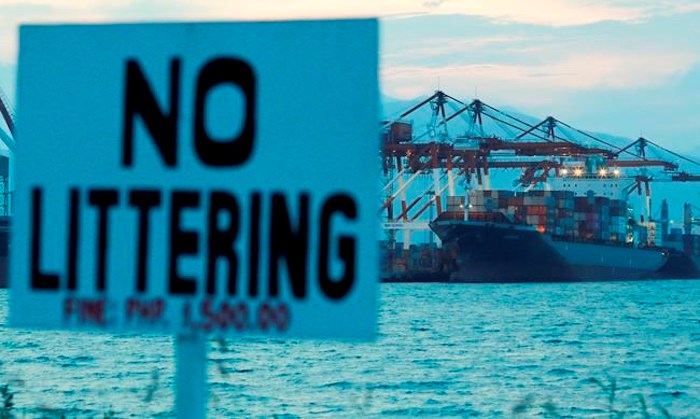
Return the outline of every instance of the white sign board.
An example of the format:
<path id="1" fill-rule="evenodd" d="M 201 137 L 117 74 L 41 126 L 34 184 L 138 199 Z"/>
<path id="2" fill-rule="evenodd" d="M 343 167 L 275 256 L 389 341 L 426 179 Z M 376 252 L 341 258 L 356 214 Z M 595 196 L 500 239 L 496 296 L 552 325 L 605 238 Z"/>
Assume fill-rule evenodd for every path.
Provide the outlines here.
<path id="1" fill-rule="evenodd" d="M 259 334 L 295 337 L 372 338 L 376 327 L 376 294 L 378 278 L 376 199 L 378 134 L 377 22 L 373 20 L 303 22 L 24 26 L 20 30 L 16 217 L 13 230 L 10 288 L 10 322 L 17 327 L 170 333 Z"/>

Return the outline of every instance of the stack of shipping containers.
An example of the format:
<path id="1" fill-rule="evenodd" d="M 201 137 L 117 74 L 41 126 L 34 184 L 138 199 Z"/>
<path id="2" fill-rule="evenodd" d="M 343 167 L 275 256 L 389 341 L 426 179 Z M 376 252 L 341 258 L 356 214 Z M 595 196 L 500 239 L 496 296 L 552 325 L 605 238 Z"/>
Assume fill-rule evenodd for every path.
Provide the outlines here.
<path id="1" fill-rule="evenodd" d="M 520 193 L 501 190 L 470 190 L 469 221 L 505 222 L 536 227 L 538 231 L 557 237 L 585 241 L 626 242 L 628 234 L 628 207 L 625 201 L 590 195 L 582 197 L 577 196 L 571 191 L 542 191 L 538 190 Z"/>

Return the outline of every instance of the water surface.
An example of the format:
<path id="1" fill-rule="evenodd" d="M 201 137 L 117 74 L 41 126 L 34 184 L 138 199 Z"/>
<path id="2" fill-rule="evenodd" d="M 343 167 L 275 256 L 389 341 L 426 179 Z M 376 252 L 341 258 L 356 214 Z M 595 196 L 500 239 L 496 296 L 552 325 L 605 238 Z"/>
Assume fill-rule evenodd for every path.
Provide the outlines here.
<path id="1" fill-rule="evenodd" d="M 652 416 L 660 416 L 664 410 L 675 417 L 700 417 L 700 281 L 653 281 L 618 283 L 527 284 L 382 284 L 378 340 L 372 343 L 273 341 L 262 339 L 232 339 L 209 342 L 210 417 L 257 416 L 409 417 L 418 415 L 451 417 L 554 413 L 575 417 L 598 417 L 615 409 L 641 417 L 642 401 Z M 87 417 L 110 411 L 118 417 L 171 416 L 173 401 L 173 340 L 164 336 L 137 336 L 16 330 L 7 328 L 7 290 L 0 290 L 0 384 L 9 384 L 17 410 L 37 417 L 56 410 L 70 417 Z"/>

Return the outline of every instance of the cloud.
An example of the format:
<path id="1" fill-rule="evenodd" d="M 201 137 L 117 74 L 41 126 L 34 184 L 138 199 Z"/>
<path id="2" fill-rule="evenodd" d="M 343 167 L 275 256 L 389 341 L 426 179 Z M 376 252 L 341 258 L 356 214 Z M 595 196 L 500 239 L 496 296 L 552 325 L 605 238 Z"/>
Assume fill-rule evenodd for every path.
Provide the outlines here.
<path id="1" fill-rule="evenodd" d="M 0 0 L 0 35 L 5 41 L 0 46 L 0 61 L 13 62 L 16 55 L 16 28 L 22 22 L 81 22 L 169 20 L 261 20 L 358 17 L 376 16 L 390 19 L 400 17 L 431 14 L 476 16 L 499 22 L 510 22 L 559 27 L 583 25 L 606 21 L 639 22 L 656 15 L 687 13 L 700 10 L 700 4 L 687 0 L 640 0 L 636 1 L 572 0 L 541 0 L 535 1 L 503 0 L 358 0 L 353 2 L 324 0 L 263 0 L 259 1 L 241 0 L 114 0 L 107 2 L 100 0 Z"/>
<path id="2" fill-rule="evenodd" d="M 438 7 L 442 4 L 443 4 L 445 0 L 426 0 L 422 3 L 425 7 L 434 8 Z"/>
<path id="3" fill-rule="evenodd" d="M 495 20 L 540 25 L 559 26 L 582 25 L 603 21 L 636 21 L 641 19 L 644 15 L 642 10 L 633 6 L 612 6 L 600 1 L 552 0 L 541 0 L 537 2 L 531 2 L 515 0 L 493 0 L 489 1 L 452 1 L 441 6 L 441 12 L 485 17 Z"/>
<path id="4" fill-rule="evenodd" d="M 499 24 L 489 20 L 459 16 L 433 16 L 385 21 L 381 79 L 385 95 L 406 99 L 428 96 L 439 87 L 452 96 L 465 100 L 476 96 L 498 107 L 514 107 L 542 118 L 551 114 L 575 125 L 631 137 L 642 134 L 678 150 L 687 150 L 698 144 L 697 133 L 700 129 L 700 115 L 696 105 L 700 99 L 700 28 L 697 24 L 700 13 L 673 14 L 670 7 L 660 3 L 657 18 L 641 22 L 601 22 L 593 25 L 565 27 L 548 27 L 519 24 Z"/>
<path id="5" fill-rule="evenodd" d="M 572 89 L 579 90 L 596 88 L 627 89 L 660 85 L 675 75 L 681 74 L 688 70 L 693 64 L 694 57 L 690 54 L 661 51 L 645 51 L 624 53 L 618 52 L 612 54 L 600 53 L 588 53 L 573 55 L 562 61 L 543 66 L 526 69 L 525 74 L 531 78 L 537 72 L 541 70 L 554 74 L 546 79 L 564 89 Z M 657 65 L 661 61 L 665 65 Z"/>
<path id="6" fill-rule="evenodd" d="M 693 12 L 700 9 L 695 0 L 542 0 L 532 1 L 510 0 L 359 0 L 352 2 L 321 0 L 270 0 L 255 2 L 236 0 L 225 2 L 218 0 L 180 0 L 172 2 L 170 8 L 188 10 L 188 16 L 194 19 L 264 19 L 297 18 L 322 18 L 372 16 L 388 18 L 430 14 L 451 14 L 482 17 L 495 21 L 560 27 L 582 25 L 605 21 L 638 22 L 646 20 L 654 16 Z"/>
<path id="7" fill-rule="evenodd" d="M 541 64 L 513 64 L 491 63 L 465 64 L 432 67 L 412 65 L 385 67 L 380 75 L 385 94 L 395 97 L 407 99 L 430 93 L 439 86 L 448 93 L 462 97 L 469 97 L 476 94 L 516 106 L 534 106 L 541 108 L 559 106 L 566 96 L 581 91 L 627 90 L 660 86 L 671 79 L 688 71 L 694 63 L 694 57 L 687 54 L 660 51 L 653 53 L 646 52 L 608 53 L 576 53 Z M 663 67 L 656 64 L 663 62 Z"/>
<path id="8" fill-rule="evenodd" d="M 503 48 L 512 49 L 517 46 L 524 47 L 525 43 L 533 41 L 530 37 L 514 35 L 498 35 L 474 37 L 447 37 L 438 35 L 427 40 L 417 41 L 411 41 L 409 46 L 399 46 L 383 51 L 382 57 L 393 65 L 401 63 L 421 61 L 422 62 L 431 62 L 432 58 L 461 56 L 467 54 L 484 54 L 485 50 Z"/>
<path id="9" fill-rule="evenodd" d="M 647 15 L 653 15 L 657 16 L 690 13 L 700 11 L 700 4 L 695 0 L 648 0 L 643 2 Z"/>
<path id="10" fill-rule="evenodd" d="M 431 93 L 438 86 L 463 98 L 478 94 L 488 100 L 536 110 L 541 109 L 575 112 L 581 105 L 571 100 L 571 95 L 589 93 L 599 99 L 613 93 L 635 97 L 638 90 L 660 87 L 700 61 L 700 55 L 696 46 L 700 40 L 697 20 L 700 15 L 700 2 L 685 0 L 407 0 L 359 0 L 352 2 L 324 0 L 229 0 L 115 0 L 108 2 L 101 0 L 0 0 L 0 34 L 4 40 L 0 45 L 0 85 L 11 94 L 15 87 L 6 84 L 15 68 L 17 25 L 21 22 L 80 22 L 178 20 L 260 20 L 379 16 L 384 18 L 381 29 L 382 45 L 382 86 L 385 94 L 407 99 Z"/>

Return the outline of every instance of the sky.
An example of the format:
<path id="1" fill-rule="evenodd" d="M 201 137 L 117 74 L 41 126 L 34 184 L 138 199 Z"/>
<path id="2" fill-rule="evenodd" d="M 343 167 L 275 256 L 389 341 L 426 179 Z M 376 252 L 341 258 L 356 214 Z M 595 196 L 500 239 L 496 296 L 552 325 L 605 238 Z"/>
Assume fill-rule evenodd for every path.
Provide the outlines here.
<path id="1" fill-rule="evenodd" d="M 309 19 L 310 18 L 381 17 L 381 87 L 384 101 L 413 100 L 432 94 L 438 87 L 452 96 L 467 100 L 477 96 L 486 103 L 541 117 L 551 115 L 583 129 L 634 138 L 642 135 L 673 149 L 700 156 L 700 1 L 636 0 L 359 0 L 353 1 L 305 0 L 110 0 L 0 0 L 0 86 L 10 98 L 14 98 L 15 86 L 18 24 L 30 22 L 88 22 Z"/>

